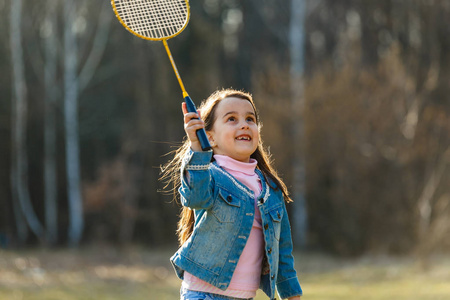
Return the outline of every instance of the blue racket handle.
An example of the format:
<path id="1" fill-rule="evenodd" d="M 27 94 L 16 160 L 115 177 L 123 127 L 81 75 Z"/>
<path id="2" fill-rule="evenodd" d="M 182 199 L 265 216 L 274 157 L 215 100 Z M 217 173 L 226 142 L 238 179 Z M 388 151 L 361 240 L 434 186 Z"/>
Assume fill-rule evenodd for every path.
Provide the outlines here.
<path id="1" fill-rule="evenodd" d="M 197 130 L 196 133 L 201 145 L 201 147 L 203 151 L 207 151 L 212 149 L 208 139 L 205 131 L 203 127 L 202 129 Z M 188 112 L 193 112 L 197 113 L 197 110 L 195 105 L 189 96 L 186 96 L 184 99 Z"/>

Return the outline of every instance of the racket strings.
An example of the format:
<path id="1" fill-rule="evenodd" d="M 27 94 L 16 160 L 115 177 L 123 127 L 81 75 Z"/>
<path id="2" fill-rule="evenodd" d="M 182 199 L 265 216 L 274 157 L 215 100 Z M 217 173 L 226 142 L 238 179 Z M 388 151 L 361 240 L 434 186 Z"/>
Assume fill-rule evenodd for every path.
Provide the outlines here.
<path id="1" fill-rule="evenodd" d="M 155 39 L 162 39 L 174 35 L 183 29 L 187 21 L 188 17 L 186 2 L 183 0 L 122 0 L 120 1 L 116 0 L 115 3 L 116 11 L 124 23 L 133 31 L 143 36 Z"/>

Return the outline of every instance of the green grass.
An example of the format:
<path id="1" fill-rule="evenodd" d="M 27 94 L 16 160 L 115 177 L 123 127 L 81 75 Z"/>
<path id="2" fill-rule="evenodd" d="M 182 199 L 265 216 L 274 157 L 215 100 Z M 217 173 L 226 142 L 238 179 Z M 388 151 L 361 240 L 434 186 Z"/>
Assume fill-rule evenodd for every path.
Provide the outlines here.
<path id="1" fill-rule="evenodd" d="M 373 257 L 354 260 L 336 260 L 312 256 L 312 265 L 306 264 L 307 268 L 303 276 L 303 289 L 307 299 L 344 299 L 348 300 L 357 299 L 393 299 L 397 300 L 426 299 L 450 299 L 450 257 L 437 257 L 430 261 L 427 269 L 423 268 L 418 262 L 411 258 Z M 315 270 L 314 261 L 322 261 L 322 267 Z"/>
<path id="2" fill-rule="evenodd" d="M 150 250 L 135 247 L 119 251 L 110 247 L 97 247 L 77 251 L 63 250 L 54 250 L 0 251 L 0 300 L 117 300 L 121 299 L 134 300 L 167 300 L 178 299 L 180 283 L 167 260 L 175 249 L 159 250 Z M 433 257 L 426 269 L 422 267 L 411 257 L 396 258 L 390 257 L 367 257 L 356 259 L 339 259 L 325 255 L 306 253 L 296 253 L 297 268 L 305 295 L 302 299 L 319 300 L 360 299 L 431 300 L 450 300 L 450 256 Z M 254 300 L 267 299 L 261 291 Z"/>

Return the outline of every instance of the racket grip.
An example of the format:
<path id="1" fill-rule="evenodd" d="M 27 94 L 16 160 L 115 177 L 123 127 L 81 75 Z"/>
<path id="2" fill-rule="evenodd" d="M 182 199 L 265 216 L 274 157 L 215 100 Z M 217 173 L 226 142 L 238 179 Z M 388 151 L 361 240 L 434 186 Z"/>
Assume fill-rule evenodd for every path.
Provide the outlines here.
<path id="1" fill-rule="evenodd" d="M 203 128 L 196 131 L 197 136 L 201 145 L 201 147 L 203 151 L 207 151 L 212 149 L 211 147 L 205 131 L 204 128 Z M 184 99 L 188 112 L 193 112 L 197 113 L 197 110 L 195 105 L 192 100 L 188 95 Z"/>

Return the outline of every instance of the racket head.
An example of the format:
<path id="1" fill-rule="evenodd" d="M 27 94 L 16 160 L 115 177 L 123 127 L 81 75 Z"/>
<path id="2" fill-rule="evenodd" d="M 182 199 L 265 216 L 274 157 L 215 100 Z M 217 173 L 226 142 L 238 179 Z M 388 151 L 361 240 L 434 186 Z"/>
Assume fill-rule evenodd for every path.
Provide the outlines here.
<path id="1" fill-rule="evenodd" d="M 133 34 L 143 39 L 157 41 L 166 40 L 175 37 L 185 29 L 190 19 L 190 8 L 188 0 L 111 0 L 111 4 L 117 18 L 124 27 Z"/>

